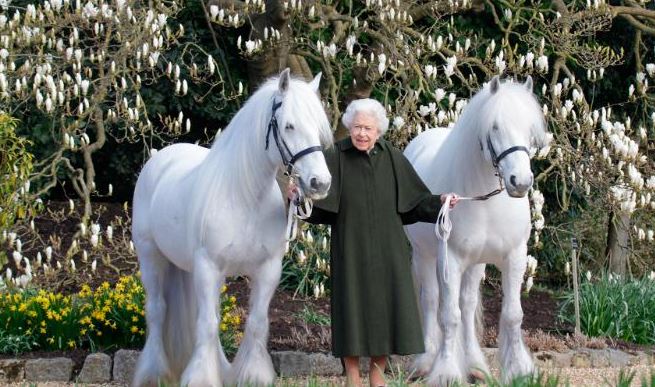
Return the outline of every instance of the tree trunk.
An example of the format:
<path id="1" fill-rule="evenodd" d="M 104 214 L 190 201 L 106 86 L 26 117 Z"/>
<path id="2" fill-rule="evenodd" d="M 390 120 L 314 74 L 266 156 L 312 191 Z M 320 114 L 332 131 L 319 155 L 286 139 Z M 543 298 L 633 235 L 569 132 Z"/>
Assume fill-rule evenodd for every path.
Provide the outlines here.
<path id="1" fill-rule="evenodd" d="M 628 245 L 629 237 L 630 214 L 625 212 L 611 212 L 609 219 L 608 234 L 606 252 L 609 263 L 609 272 L 624 276 L 627 272 L 629 253 Z"/>

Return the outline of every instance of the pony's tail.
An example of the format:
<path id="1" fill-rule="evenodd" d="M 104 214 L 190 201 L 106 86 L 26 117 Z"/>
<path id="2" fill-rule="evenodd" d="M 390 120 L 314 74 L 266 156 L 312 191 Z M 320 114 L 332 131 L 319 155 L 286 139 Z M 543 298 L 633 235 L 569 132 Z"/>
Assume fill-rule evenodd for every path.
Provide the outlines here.
<path id="1" fill-rule="evenodd" d="M 192 355 L 195 338 L 195 325 L 197 313 L 197 306 L 193 286 L 192 273 L 185 271 L 170 263 L 164 283 L 164 298 L 167 306 L 163 334 L 164 348 L 168 357 L 170 370 L 178 381 Z"/>
<path id="2" fill-rule="evenodd" d="M 183 270 L 171 264 L 168 271 L 165 283 L 164 297 L 167 305 L 165 323 L 163 330 L 164 347 L 169 361 L 170 368 L 176 380 L 179 380 L 187 365 L 192 357 L 196 334 L 196 323 L 198 311 L 192 273 Z M 221 375 L 226 375 L 230 368 L 230 364 L 225 355 L 219 340 L 219 359 Z"/>

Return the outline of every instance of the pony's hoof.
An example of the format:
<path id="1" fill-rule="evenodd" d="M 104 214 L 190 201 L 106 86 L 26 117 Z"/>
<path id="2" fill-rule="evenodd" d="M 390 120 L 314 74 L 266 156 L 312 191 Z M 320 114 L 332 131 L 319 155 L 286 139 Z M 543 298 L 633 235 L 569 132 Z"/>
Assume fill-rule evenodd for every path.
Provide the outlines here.
<path id="1" fill-rule="evenodd" d="M 276 374 L 270 356 L 267 351 L 244 351 L 249 353 L 247 358 L 238 353 L 226 380 L 226 384 L 236 384 L 240 386 L 269 386 L 275 384 Z"/>
<path id="2" fill-rule="evenodd" d="M 418 379 L 426 377 L 429 373 L 435 360 L 436 354 L 428 353 L 427 352 L 422 354 L 417 355 L 412 363 L 411 370 L 411 378 Z"/>
<path id="3" fill-rule="evenodd" d="M 536 374 L 537 370 L 534 365 L 531 361 L 521 364 L 517 364 L 512 367 L 508 367 L 503 374 L 502 380 L 506 383 L 510 383 L 513 379 L 517 378 L 524 377 Z"/>
<path id="4" fill-rule="evenodd" d="M 221 387 L 222 385 L 218 366 L 217 351 L 212 348 L 202 348 L 195 353 L 182 375 L 181 382 L 181 386 L 198 387 Z"/>
<path id="5" fill-rule="evenodd" d="M 489 373 L 482 370 L 478 368 L 474 368 L 469 371 L 469 379 L 471 383 L 484 382 L 486 379 L 487 375 L 489 375 Z"/>
<path id="6" fill-rule="evenodd" d="M 437 386 L 442 387 L 451 385 L 455 383 L 460 383 L 463 381 L 464 375 L 457 362 L 453 358 L 450 357 L 446 358 L 438 358 L 427 378 L 427 384 L 430 386 Z"/>

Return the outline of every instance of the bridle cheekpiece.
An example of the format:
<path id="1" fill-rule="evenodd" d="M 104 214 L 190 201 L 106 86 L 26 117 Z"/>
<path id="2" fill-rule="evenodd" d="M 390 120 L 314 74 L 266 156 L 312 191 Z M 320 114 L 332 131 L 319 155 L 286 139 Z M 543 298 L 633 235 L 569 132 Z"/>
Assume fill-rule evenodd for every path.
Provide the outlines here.
<path id="1" fill-rule="evenodd" d="M 302 150 L 295 154 L 293 154 L 289 147 L 282 137 L 279 131 L 280 131 L 276 115 L 276 111 L 280 108 L 283 102 L 274 102 L 272 108 L 272 115 L 270 119 L 266 136 L 266 142 L 265 149 L 268 150 L 269 146 L 270 135 L 272 134 L 280 154 L 283 163 L 286 168 L 285 173 L 286 176 L 292 176 L 295 162 L 304 156 L 313 152 L 322 151 L 322 146 L 311 146 Z"/>

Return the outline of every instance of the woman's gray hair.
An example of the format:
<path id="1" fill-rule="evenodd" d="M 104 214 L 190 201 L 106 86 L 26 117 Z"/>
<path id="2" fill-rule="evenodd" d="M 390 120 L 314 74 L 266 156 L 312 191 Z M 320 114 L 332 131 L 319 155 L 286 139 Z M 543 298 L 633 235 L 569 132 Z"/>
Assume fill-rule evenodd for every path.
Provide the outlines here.
<path id="1" fill-rule="evenodd" d="M 368 98 L 369 99 L 357 99 L 352 101 L 347 107 L 342 117 L 342 122 L 344 126 L 350 130 L 352 122 L 357 114 L 361 113 L 372 115 L 377 121 L 381 137 L 385 134 L 389 126 L 389 121 L 386 115 L 386 112 L 381 103 L 376 100 Z"/>

